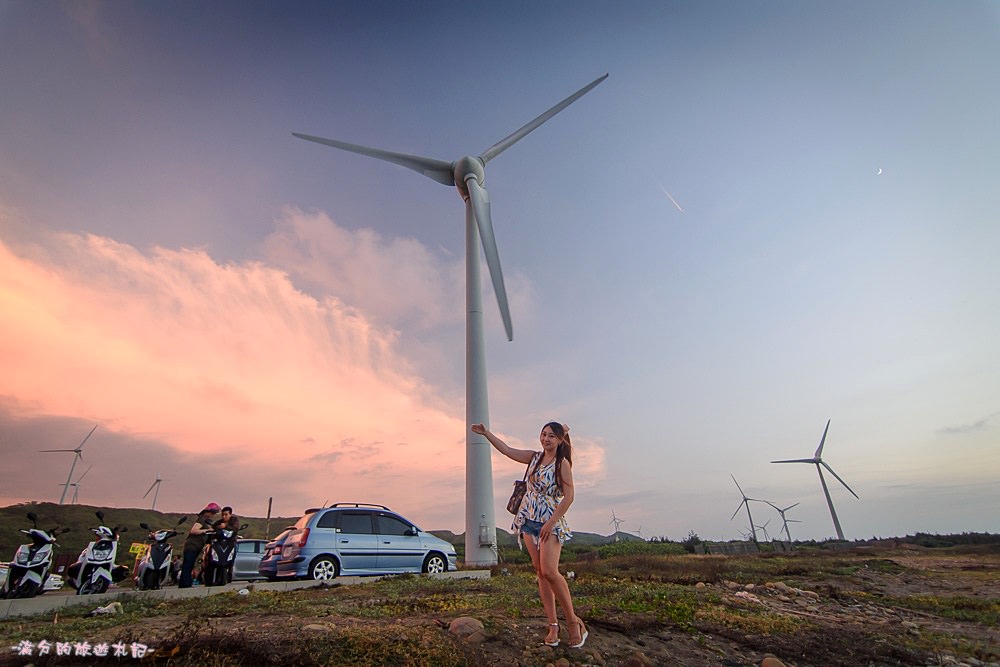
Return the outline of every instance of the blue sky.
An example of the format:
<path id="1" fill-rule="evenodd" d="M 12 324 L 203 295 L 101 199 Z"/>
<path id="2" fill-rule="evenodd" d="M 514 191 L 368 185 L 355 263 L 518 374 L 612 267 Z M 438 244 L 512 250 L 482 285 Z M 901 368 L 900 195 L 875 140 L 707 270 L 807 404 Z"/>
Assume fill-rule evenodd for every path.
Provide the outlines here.
<path id="1" fill-rule="evenodd" d="M 1 2 L 0 10 L 0 221 L 4 378 L 0 383 L 0 439 L 11 452 L 0 493 L 5 501 L 57 498 L 66 473 L 62 460 L 38 462 L 37 449 L 74 446 L 97 422 L 84 499 L 135 506 L 159 469 L 165 479 L 159 507 L 186 512 L 193 501 L 232 499 L 247 514 L 263 514 L 268 494 L 285 515 L 327 499 L 387 502 L 426 527 L 462 530 L 464 443 L 463 212 L 457 193 L 403 168 L 294 139 L 293 131 L 447 160 L 478 153 L 591 80 L 608 72 L 606 81 L 488 165 L 485 177 L 513 315 L 514 343 L 507 343 L 485 280 L 492 426 L 514 443 L 537 447 L 537 431 L 550 418 L 569 423 L 577 446 L 578 497 L 570 525 L 607 535 L 612 511 L 645 536 L 737 538 L 747 527 L 730 517 L 741 499 L 730 474 L 752 495 L 795 507 L 793 536 L 821 538 L 834 534 L 814 471 L 767 461 L 810 456 L 832 419 L 824 457 L 862 498 L 831 488 L 847 537 L 997 530 L 1000 423 L 997 232 L 1000 93 L 1000 8 L 993 2 L 527 3 L 182 3 Z M 494 457 L 498 504 L 520 470 Z"/>

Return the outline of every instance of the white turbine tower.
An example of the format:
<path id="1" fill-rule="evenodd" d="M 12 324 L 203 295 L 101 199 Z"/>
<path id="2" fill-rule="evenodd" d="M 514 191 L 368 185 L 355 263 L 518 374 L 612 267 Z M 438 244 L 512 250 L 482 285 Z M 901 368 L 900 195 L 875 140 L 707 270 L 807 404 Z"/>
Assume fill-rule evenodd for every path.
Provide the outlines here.
<path id="1" fill-rule="evenodd" d="M 829 419 L 819 445 L 812 458 L 787 460 L 771 461 L 771 463 L 807 463 L 814 464 L 817 470 L 834 525 L 838 539 L 845 540 L 845 538 L 838 518 L 821 468 L 825 467 L 854 497 L 860 499 L 857 495 L 836 473 L 829 465 L 822 460 L 821 456 L 830 423 Z"/>
<path id="2" fill-rule="evenodd" d="M 143 498 L 144 499 L 148 496 L 150 492 L 153 492 L 155 487 L 154 499 L 153 499 L 151 509 L 155 511 L 156 500 L 157 502 L 159 488 L 162 481 L 166 481 L 159 477 L 159 472 L 157 472 L 155 480 L 144 495 Z"/>
<path id="3" fill-rule="evenodd" d="M 86 442 L 96 429 L 96 424 L 93 428 L 75 449 L 67 449 L 39 450 L 42 452 L 74 452 L 75 454 L 67 479 L 67 482 L 63 485 L 64 489 L 60 501 L 60 505 L 64 504 L 69 487 L 71 486 L 73 473 L 78 460 L 82 460 L 82 448 Z"/>
<path id="4" fill-rule="evenodd" d="M 80 488 L 80 483 L 85 476 L 89 473 L 93 466 L 91 464 L 87 469 L 76 481 L 71 484 L 74 488 L 74 492 L 71 504 L 77 504 L 78 500 L 78 492 Z"/>
<path id="5" fill-rule="evenodd" d="M 491 217 L 489 196 L 483 186 L 485 165 L 604 80 L 606 73 L 477 156 L 465 156 L 451 162 L 432 158 L 394 152 L 293 132 L 296 137 L 400 165 L 445 185 L 456 187 L 465 204 L 466 250 L 466 424 L 479 423 L 489 425 L 479 247 L 482 246 L 508 340 L 512 340 L 512 326 Z M 497 563 L 491 452 L 489 441 L 466 428 L 466 478 L 465 563 L 471 565 L 493 565 Z"/>

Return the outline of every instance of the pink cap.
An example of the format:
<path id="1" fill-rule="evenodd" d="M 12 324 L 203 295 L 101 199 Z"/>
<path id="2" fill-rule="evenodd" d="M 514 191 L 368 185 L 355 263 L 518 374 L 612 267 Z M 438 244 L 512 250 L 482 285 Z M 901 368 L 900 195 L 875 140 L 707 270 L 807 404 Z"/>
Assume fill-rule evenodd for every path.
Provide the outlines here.
<path id="1" fill-rule="evenodd" d="M 217 503 L 211 502 L 201 511 L 206 512 L 221 512 L 221 507 Z"/>

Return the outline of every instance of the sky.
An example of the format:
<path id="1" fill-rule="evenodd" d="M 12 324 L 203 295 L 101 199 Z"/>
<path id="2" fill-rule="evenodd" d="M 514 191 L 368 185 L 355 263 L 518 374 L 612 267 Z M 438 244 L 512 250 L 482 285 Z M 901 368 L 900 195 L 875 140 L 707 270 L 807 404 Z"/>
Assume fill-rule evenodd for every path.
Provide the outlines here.
<path id="1" fill-rule="evenodd" d="M 535 2 L 135 2 L 2 0 L 0 21 L 0 504 L 59 500 L 74 455 L 38 451 L 75 448 L 96 425 L 74 474 L 80 503 L 147 508 L 159 474 L 158 510 L 193 513 L 212 500 L 248 516 L 294 516 L 320 503 L 361 501 L 389 505 L 425 529 L 465 530 L 464 211 L 458 192 L 398 166 L 296 139 L 297 132 L 449 161 L 479 153 L 600 75 L 609 78 L 487 165 L 485 180 L 513 319 L 514 340 L 506 340 L 488 277 L 483 280 L 491 428 L 513 446 L 537 449 L 541 425 L 556 419 L 571 428 L 576 499 L 567 517 L 573 529 L 607 535 L 619 528 L 644 537 L 738 539 L 750 530 L 733 476 L 748 496 L 786 507 L 793 539 L 823 539 L 835 535 L 814 466 L 770 464 L 772 460 L 812 457 L 829 419 L 823 458 L 858 495 L 827 479 L 847 539 L 1000 530 L 1000 261 L 1000 187 L 1000 3 L 985 1 Z M 493 452 L 497 526 L 506 528 L 505 500 L 522 467 Z M 758 502 L 754 521 L 776 537 L 779 515 Z"/>

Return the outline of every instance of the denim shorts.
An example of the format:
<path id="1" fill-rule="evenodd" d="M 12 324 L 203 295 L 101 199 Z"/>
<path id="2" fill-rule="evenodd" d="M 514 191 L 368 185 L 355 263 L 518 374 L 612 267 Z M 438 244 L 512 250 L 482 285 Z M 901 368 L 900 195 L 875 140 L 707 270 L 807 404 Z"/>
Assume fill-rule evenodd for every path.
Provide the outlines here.
<path id="1" fill-rule="evenodd" d="M 521 527 L 521 533 L 536 538 L 540 538 L 540 532 L 544 524 L 541 522 L 527 519 Z"/>

